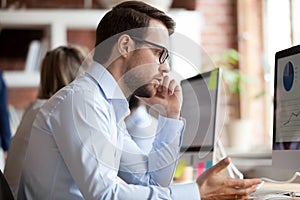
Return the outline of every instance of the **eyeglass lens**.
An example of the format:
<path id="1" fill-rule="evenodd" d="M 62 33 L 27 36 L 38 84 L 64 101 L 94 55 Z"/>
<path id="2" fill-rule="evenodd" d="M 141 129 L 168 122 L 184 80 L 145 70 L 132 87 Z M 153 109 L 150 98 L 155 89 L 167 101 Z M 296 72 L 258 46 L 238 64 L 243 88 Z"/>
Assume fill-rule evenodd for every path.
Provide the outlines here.
<path id="1" fill-rule="evenodd" d="M 136 37 L 131 36 L 131 38 L 139 42 L 143 42 L 157 47 L 162 49 L 162 51 L 159 58 L 159 63 L 162 64 L 165 62 L 165 61 L 169 56 L 168 50 L 164 47 L 149 41 Z"/>
<path id="2" fill-rule="evenodd" d="M 159 60 L 160 64 L 163 64 L 169 56 L 168 51 L 168 50 L 164 48 L 160 56 Z"/>

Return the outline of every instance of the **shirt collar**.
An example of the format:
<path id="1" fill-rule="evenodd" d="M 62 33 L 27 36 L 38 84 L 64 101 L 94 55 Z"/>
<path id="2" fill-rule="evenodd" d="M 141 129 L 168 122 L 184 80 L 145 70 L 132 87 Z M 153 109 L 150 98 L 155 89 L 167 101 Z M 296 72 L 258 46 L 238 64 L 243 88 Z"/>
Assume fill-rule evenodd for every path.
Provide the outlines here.
<path id="1" fill-rule="evenodd" d="M 87 72 L 99 85 L 103 93 L 106 98 L 107 99 L 111 100 L 114 107 L 117 119 L 117 122 L 123 121 L 125 116 L 129 115 L 130 111 L 128 102 L 123 93 L 121 89 L 114 78 L 111 74 L 105 67 L 100 64 L 96 62 L 94 62 L 91 66 L 87 71 Z"/>
<path id="2" fill-rule="evenodd" d="M 88 68 L 87 73 L 95 79 L 102 89 L 107 99 L 123 99 L 127 101 L 121 89 L 114 78 L 111 74 L 105 67 L 100 64 L 96 62 L 93 62 L 93 63 L 89 69 Z"/>

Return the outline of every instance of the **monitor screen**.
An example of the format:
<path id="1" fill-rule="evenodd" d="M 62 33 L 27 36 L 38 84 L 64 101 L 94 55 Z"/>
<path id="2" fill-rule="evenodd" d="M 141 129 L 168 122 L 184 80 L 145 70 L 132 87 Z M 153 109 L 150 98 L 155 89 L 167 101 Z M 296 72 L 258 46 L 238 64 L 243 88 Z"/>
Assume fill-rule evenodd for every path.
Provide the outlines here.
<path id="1" fill-rule="evenodd" d="M 293 169 L 300 169 L 300 98 L 300 94 L 299 90 L 300 86 L 300 64 L 300 46 L 296 46 L 276 53 L 275 58 L 275 68 L 274 91 L 274 112 L 273 135 L 273 140 L 272 165 L 276 167 L 281 167 Z"/>
<path id="2" fill-rule="evenodd" d="M 181 113 L 182 117 L 186 119 L 186 126 L 183 139 L 182 147 L 182 151 L 198 152 L 200 151 L 212 151 L 214 146 L 214 141 L 216 121 L 216 114 L 217 106 L 220 71 L 219 69 L 215 69 L 215 70 L 204 73 L 185 80 L 181 81 L 181 83 L 183 94 L 183 103 Z"/>

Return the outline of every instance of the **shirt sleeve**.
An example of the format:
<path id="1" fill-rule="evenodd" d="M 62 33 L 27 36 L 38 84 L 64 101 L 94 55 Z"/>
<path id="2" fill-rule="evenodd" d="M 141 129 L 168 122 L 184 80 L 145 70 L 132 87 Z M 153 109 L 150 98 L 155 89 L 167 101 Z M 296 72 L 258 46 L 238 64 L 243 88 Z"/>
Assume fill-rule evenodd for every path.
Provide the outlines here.
<path id="1" fill-rule="evenodd" d="M 201 200 L 199 191 L 198 187 L 196 183 L 187 183 L 185 184 L 175 184 L 170 186 L 172 199 L 175 200 L 189 199 L 190 200 Z"/>
<path id="2" fill-rule="evenodd" d="M 65 101 L 56 107 L 59 112 L 50 113 L 51 117 L 46 123 L 51 124 L 51 129 L 56 130 L 52 132 L 56 143 L 69 172 L 85 199 L 111 199 L 126 200 L 137 199 L 141 200 L 145 199 L 176 199 L 176 196 L 180 197 L 181 192 L 186 193 L 185 197 L 192 196 L 190 199 L 199 199 L 196 192 L 189 192 L 182 188 L 194 188 L 187 185 L 170 187 L 162 187 L 154 185 L 146 185 L 122 183 L 117 180 L 117 173 L 118 173 L 121 156 L 123 154 L 121 140 L 123 141 L 121 135 L 116 134 L 119 128 L 113 120 L 111 109 L 105 102 L 95 103 L 94 98 L 99 98 L 89 94 L 83 92 L 71 95 Z M 156 148 L 160 149 L 167 144 L 164 142 L 157 142 Z M 163 140 L 167 139 L 168 136 L 161 136 Z M 178 146 L 179 139 L 173 142 Z M 147 163 L 147 157 L 140 157 L 146 159 L 144 163 Z M 149 158 L 150 160 L 157 161 L 157 159 Z M 180 133 L 178 132 L 176 137 L 180 137 Z M 167 151 L 174 148 L 170 146 Z M 124 143 L 124 146 L 131 145 Z M 133 159 L 132 163 L 137 163 Z M 169 153 L 168 156 L 174 155 Z M 82 100 L 83 95 L 85 100 Z"/>
<path id="3" fill-rule="evenodd" d="M 184 125 L 185 121 L 182 119 L 178 120 L 166 118 L 162 116 L 159 116 L 158 121 L 158 126 L 157 130 L 156 137 L 153 143 L 153 147 L 149 154 L 144 154 L 130 137 L 128 134 L 125 134 L 124 146 L 121 161 L 120 167 L 119 176 L 128 183 L 138 184 L 143 185 L 156 185 L 165 187 L 169 186 L 173 178 L 179 156 L 180 148 L 181 147 Z"/>

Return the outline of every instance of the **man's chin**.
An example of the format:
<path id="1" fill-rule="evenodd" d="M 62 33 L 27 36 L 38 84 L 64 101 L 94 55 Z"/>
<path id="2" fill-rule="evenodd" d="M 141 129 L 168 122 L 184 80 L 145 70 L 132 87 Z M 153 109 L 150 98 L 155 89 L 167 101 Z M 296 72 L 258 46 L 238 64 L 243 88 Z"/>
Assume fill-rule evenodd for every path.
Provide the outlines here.
<path id="1" fill-rule="evenodd" d="M 143 86 L 137 89 L 133 94 L 136 96 L 145 98 L 149 98 L 153 97 L 156 93 L 157 91 L 155 87 L 152 84 L 150 85 Z"/>

